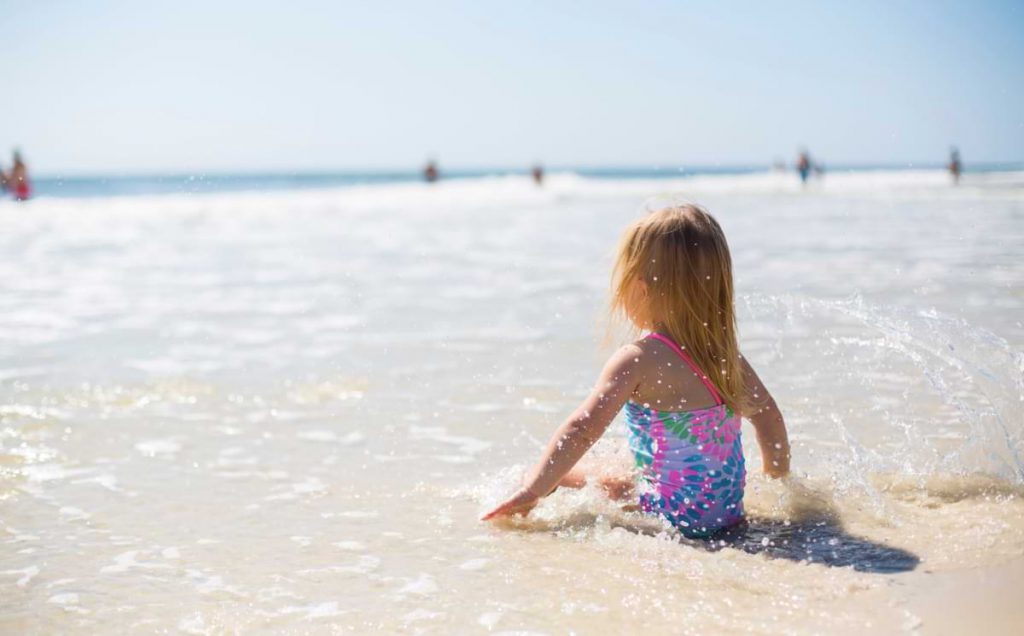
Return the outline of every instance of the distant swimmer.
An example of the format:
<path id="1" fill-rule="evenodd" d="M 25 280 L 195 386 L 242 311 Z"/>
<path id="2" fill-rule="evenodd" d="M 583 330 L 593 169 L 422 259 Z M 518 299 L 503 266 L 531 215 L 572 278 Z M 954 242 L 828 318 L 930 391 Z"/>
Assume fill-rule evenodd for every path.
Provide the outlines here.
<path id="1" fill-rule="evenodd" d="M 424 169 L 423 174 L 424 178 L 428 183 L 432 183 L 436 181 L 440 178 L 439 170 L 435 161 L 430 159 Z"/>
<path id="2" fill-rule="evenodd" d="M 536 185 L 541 186 L 543 183 L 544 173 L 542 165 L 537 164 L 532 168 L 531 173 L 532 177 L 536 184 Z"/>
<path id="3" fill-rule="evenodd" d="M 13 165 L 11 171 L 6 173 L 0 170 L 0 184 L 3 190 L 7 190 L 11 192 L 16 200 L 21 201 L 28 200 L 31 196 L 31 185 L 28 174 L 27 167 L 22 158 L 19 152 L 15 150 L 12 157 Z"/>
<path id="4" fill-rule="evenodd" d="M 806 184 L 811 172 L 812 165 L 810 156 L 807 150 L 801 150 L 797 162 L 797 168 L 802 183 Z"/>
<path id="5" fill-rule="evenodd" d="M 959 151 L 957 147 L 951 147 L 948 168 L 950 174 L 953 180 L 954 184 L 958 184 L 959 182 L 962 171 L 962 164 Z"/>

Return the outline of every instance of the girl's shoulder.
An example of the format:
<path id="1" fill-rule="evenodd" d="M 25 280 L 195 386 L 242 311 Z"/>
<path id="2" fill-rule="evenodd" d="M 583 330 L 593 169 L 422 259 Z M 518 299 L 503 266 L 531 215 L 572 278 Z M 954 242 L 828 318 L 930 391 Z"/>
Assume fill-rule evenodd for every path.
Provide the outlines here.
<path id="1" fill-rule="evenodd" d="M 627 368 L 632 372 L 642 375 L 647 372 L 656 370 L 663 362 L 665 355 L 659 348 L 665 346 L 649 338 L 645 337 L 633 342 L 623 345 L 612 354 L 609 363 L 622 368 Z"/>
<path id="2" fill-rule="evenodd" d="M 661 355 L 660 347 L 665 346 L 650 337 L 644 337 L 623 345 L 613 353 L 613 357 L 629 358 L 633 362 L 637 364 L 649 364 L 656 361 Z"/>
<path id="3" fill-rule="evenodd" d="M 674 359 L 675 355 L 673 350 L 667 345 L 656 338 L 649 336 L 645 336 L 627 345 L 642 358 L 652 365 L 666 360 L 670 361 Z"/>
<path id="4" fill-rule="evenodd" d="M 605 369 L 614 373 L 629 373 L 640 382 L 648 378 L 662 377 L 666 367 L 679 366 L 677 356 L 668 346 L 654 338 L 645 337 L 621 346 L 611 355 L 605 365 Z"/>

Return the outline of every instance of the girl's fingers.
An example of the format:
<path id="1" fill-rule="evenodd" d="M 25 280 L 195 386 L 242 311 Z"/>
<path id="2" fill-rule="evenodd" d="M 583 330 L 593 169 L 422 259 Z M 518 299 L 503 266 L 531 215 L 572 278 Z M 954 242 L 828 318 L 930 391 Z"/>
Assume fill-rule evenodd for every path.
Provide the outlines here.
<path id="1" fill-rule="evenodd" d="M 490 520 L 499 514 L 500 514 L 501 508 L 499 507 L 483 515 L 481 518 L 482 521 L 486 521 Z"/>
<path id="2" fill-rule="evenodd" d="M 509 501 L 502 504 L 484 515 L 481 520 L 486 521 L 498 516 L 509 516 L 517 513 L 522 514 L 528 511 L 528 507 L 513 501 Z"/>
<path id="3" fill-rule="evenodd" d="M 516 514 L 521 514 L 525 515 L 536 503 L 536 497 L 523 492 L 519 492 L 513 497 L 481 517 L 481 520 L 486 521 L 498 516 Z"/>
<path id="4" fill-rule="evenodd" d="M 484 515 L 481 519 L 485 521 L 489 520 L 493 518 L 507 513 L 510 507 L 510 503 L 507 502 L 500 505 L 496 508 L 489 512 Z"/>

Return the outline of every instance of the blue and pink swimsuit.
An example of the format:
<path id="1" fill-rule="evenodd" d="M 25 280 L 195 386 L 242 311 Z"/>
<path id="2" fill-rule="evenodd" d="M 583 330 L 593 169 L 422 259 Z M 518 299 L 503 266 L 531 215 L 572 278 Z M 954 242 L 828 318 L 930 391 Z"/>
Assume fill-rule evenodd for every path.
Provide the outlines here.
<path id="1" fill-rule="evenodd" d="M 716 406 L 688 411 L 661 411 L 629 401 L 625 406 L 630 448 L 639 470 L 639 504 L 643 512 L 660 514 L 688 537 L 706 537 L 743 519 L 743 498 L 746 472 L 741 440 L 741 419 L 722 400 L 714 385 L 678 345 L 662 334 L 653 333 L 648 336 L 667 344 L 698 375 L 716 402 Z"/>

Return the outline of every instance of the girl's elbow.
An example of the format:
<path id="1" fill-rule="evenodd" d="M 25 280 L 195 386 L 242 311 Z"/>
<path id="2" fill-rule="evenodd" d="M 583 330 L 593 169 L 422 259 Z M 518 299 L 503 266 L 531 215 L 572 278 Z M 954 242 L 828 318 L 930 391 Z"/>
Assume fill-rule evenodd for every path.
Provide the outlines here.
<path id="1" fill-rule="evenodd" d="M 763 406 L 765 411 L 775 413 L 781 415 L 778 405 L 774 398 L 770 393 L 766 393 L 764 397 Z"/>
<path id="2" fill-rule="evenodd" d="M 573 418 L 568 424 L 568 435 L 573 439 L 577 439 L 590 444 L 596 442 L 603 434 L 606 427 L 601 425 L 590 417 L 584 417 L 580 418 Z"/>
<path id="3" fill-rule="evenodd" d="M 776 417 L 781 418 L 781 413 L 775 400 L 769 395 L 765 396 L 761 396 L 748 404 L 746 417 L 756 424 L 758 420 L 762 420 Z"/>

